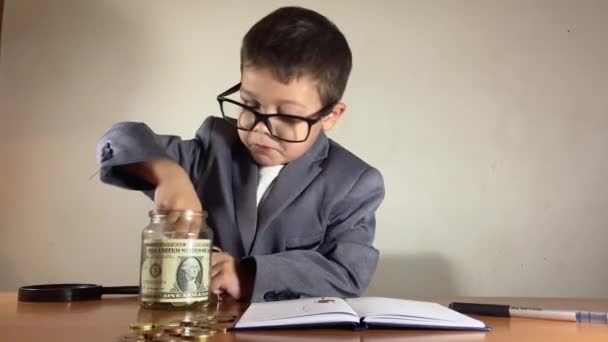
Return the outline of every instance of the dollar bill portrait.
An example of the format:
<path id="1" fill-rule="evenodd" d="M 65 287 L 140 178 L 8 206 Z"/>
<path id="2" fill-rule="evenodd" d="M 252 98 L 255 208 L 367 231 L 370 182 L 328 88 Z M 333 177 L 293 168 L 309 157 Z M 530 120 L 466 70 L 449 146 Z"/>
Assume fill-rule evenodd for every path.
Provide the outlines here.
<path id="1" fill-rule="evenodd" d="M 202 282 L 203 268 L 200 260 L 194 257 L 188 257 L 181 261 L 180 265 L 178 267 L 176 276 L 178 288 L 183 292 L 198 292 Z"/>

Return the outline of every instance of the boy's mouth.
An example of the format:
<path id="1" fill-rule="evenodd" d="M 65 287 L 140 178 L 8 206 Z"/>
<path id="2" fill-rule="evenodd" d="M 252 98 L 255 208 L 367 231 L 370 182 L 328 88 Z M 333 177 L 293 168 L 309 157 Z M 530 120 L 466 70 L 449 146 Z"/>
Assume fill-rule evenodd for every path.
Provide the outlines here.
<path id="1" fill-rule="evenodd" d="M 266 145 L 260 144 L 253 144 L 252 147 L 254 151 L 264 153 L 268 153 L 275 149 L 272 148 L 272 147 Z"/>

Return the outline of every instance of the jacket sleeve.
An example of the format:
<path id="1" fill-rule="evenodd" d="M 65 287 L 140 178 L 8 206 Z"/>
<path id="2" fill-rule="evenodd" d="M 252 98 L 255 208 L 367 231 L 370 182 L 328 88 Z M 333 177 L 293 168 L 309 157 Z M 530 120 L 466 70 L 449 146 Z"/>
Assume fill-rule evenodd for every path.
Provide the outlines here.
<path id="1" fill-rule="evenodd" d="M 97 156 L 100 167 L 100 179 L 105 183 L 133 190 L 153 190 L 153 186 L 142 180 L 122 172 L 120 166 L 145 161 L 166 159 L 175 161 L 189 174 L 192 181 L 196 184 L 202 165 L 201 160 L 208 151 L 211 132 L 213 128 L 213 117 L 206 119 L 198 130 L 194 139 L 184 140 L 177 136 L 156 134 L 145 123 L 123 122 L 115 124 L 99 141 L 97 147 Z"/>
<path id="2" fill-rule="evenodd" d="M 244 258 L 241 262 L 245 270 L 254 274 L 255 278 L 252 301 L 268 301 L 306 297 L 332 296 L 343 297 L 359 296 L 365 291 L 376 269 L 379 253 L 372 245 L 375 232 L 375 212 L 384 198 L 385 193 L 382 176 L 376 169 L 368 168 L 363 172 L 346 197 L 333 208 L 325 235 L 320 245 L 313 249 L 291 250 L 268 255 L 257 255 Z"/>

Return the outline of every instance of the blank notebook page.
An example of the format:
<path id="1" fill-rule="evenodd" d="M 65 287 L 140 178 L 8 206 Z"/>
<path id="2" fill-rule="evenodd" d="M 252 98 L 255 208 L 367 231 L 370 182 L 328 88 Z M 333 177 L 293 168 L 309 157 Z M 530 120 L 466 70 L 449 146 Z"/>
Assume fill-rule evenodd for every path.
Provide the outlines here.
<path id="1" fill-rule="evenodd" d="M 485 325 L 481 322 L 459 313 L 436 303 L 407 300 L 376 297 L 365 297 L 359 298 L 346 299 L 347 303 L 351 306 L 360 317 L 385 318 L 390 321 L 397 320 L 406 320 L 415 323 L 419 323 L 426 322 L 431 323 L 435 322 L 439 325 L 460 325 L 485 327 Z M 374 321 L 381 321 L 372 319 Z"/>
<path id="2" fill-rule="evenodd" d="M 336 298 L 326 297 L 319 303 L 319 298 L 313 299 L 288 300 L 284 301 L 263 303 L 252 303 L 237 323 L 236 327 L 261 326 L 269 326 L 295 324 L 334 322 L 358 322 L 359 320 L 355 313 L 342 299 Z"/>

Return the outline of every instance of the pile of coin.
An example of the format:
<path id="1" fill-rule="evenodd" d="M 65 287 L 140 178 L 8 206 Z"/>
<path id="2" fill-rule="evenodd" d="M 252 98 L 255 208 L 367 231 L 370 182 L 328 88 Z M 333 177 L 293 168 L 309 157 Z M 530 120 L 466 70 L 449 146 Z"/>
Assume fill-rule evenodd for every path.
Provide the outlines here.
<path id="1" fill-rule="evenodd" d="M 121 335 L 119 341 L 126 342 L 170 342 L 193 341 L 208 341 L 211 336 L 220 333 L 226 333 L 236 319 L 236 316 L 222 316 L 209 315 L 205 316 L 196 316 L 186 320 L 170 322 L 156 323 L 134 323 L 130 325 L 131 334 Z"/>

